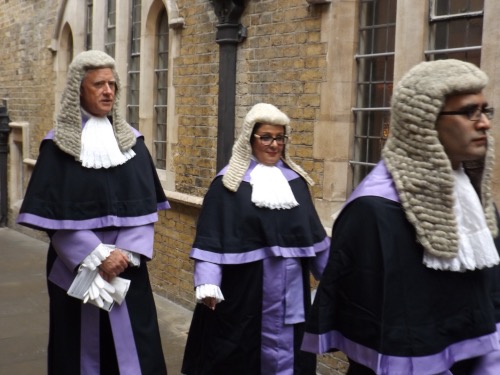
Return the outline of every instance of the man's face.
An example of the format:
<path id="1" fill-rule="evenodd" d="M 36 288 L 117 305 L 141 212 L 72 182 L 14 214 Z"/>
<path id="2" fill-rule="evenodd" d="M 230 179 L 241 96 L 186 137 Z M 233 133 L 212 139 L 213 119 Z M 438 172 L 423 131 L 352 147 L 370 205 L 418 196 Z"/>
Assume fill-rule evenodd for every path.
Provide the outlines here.
<path id="1" fill-rule="evenodd" d="M 80 102 L 82 107 L 91 114 L 97 117 L 104 117 L 110 112 L 114 104 L 116 89 L 116 82 L 111 68 L 103 68 L 88 71 L 85 76 L 82 83 L 80 93 Z"/>
<path id="2" fill-rule="evenodd" d="M 491 128 L 490 121 L 482 112 L 477 120 L 470 120 L 466 114 L 439 115 L 436 125 L 439 140 L 444 147 L 446 153 L 451 162 L 453 169 L 458 169 L 463 161 L 468 161 L 479 160 L 485 156 L 487 149 L 487 139 L 486 132 Z M 467 94 L 450 96 L 447 98 L 442 112 L 457 111 L 476 109 L 483 109 L 487 107 L 487 102 L 482 92 L 475 94 Z"/>

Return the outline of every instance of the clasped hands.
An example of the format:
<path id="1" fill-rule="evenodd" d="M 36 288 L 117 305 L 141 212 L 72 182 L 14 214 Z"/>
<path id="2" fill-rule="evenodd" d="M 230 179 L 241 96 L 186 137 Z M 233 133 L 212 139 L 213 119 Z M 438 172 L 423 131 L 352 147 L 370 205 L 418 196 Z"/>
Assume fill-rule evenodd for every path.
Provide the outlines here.
<path id="1" fill-rule="evenodd" d="M 95 270 L 95 277 L 85 295 L 83 301 L 85 303 L 89 302 L 101 308 L 106 307 L 106 309 L 110 309 L 115 300 L 120 304 L 125 297 L 128 287 L 129 281 L 117 277 L 129 266 L 127 255 L 118 249 L 113 249 L 106 258 L 102 260 L 100 265 Z"/>
<path id="2" fill-rule="evenodd" d="M 101 264 L 98 267 L 100 276 L 109 283 L 115 277 L 122 273 L 128 266 L 128 257 L 123 252 L 118 249 L 114 249 L 107 258 L 103 260 Z"/>

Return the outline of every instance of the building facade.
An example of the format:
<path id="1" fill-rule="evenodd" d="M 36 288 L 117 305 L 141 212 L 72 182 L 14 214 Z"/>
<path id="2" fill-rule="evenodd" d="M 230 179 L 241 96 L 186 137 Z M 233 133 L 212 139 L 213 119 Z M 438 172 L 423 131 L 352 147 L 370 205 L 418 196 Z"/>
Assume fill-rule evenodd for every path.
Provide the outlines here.
<path id="1" fill-rule="evenodd" d="M 156 256 L 151 265 L 152 282 L 157 293 L 189 308 L 194 306 L 192 279 L 193 265 L 188 256 L 202 199 L 212 179 L 230 155 L 232 142 L 248 109 L 257 102 L 271 102 L 289 115 L 293 132 L 286 151 L 316 180 L 311 192 L 324 226 L 331 229 L 333 219 L 351 191 L 378 160 L 383 143 L 389 131 L 389 105 L 393 86 L 409 68 L 423 60 L 453 57 L 473 62 L 489 73 L 491 82 L 486 93 L 492 107 L 500 105 L 500 68 L 500 29 L 495 16 L 500 13 L 500 2 L 493 0 L 78 0 L 9 0 L 0 3 L 0 97 L 5 101 L 11 122 L 9 181 L 9 226 L 15 227 L 15 219 L 31 169 L 36 160 L 40 141 L 52 126 L 65 82 L 67 68 L 73 56 L 86 49 L 104 50 L 115 58 L 123 89 L 121 107 L 128 121 L 144 135 L 172 208 L 162 214 L 156 226 Z M 323 356 L 319 370 L 327 373 L 342 373 L 346 366 L 341 354 Z M 495 200 L 500 203 L 500 163 L 493 174 Z M 500 140 L 500 128 L 494 124 L 493 133 Z"/>

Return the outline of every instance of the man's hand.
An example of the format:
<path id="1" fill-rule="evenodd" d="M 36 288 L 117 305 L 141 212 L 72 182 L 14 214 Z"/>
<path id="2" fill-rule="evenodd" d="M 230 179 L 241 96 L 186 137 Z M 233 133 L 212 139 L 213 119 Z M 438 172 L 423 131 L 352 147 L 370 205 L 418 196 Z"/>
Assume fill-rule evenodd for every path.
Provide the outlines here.
<path id="1" fill-rule="evenodd" d="M 115 277 L 122 273 L 128 266 L 128 259 L 126 255 L 118 249 L 113 250 L 109 256 L 103 261 L 99 267 L 99 273 L 103 279 L 109 282 Z"/>

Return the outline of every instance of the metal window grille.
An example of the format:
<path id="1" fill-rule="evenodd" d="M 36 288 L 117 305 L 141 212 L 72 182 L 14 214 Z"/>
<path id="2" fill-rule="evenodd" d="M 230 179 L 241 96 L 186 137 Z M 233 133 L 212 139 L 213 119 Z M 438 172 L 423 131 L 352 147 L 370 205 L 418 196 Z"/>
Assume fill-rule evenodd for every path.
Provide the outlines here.
<path id="1" fill-rule="evenodd" d="M 139 106 L 140 84 L 140 43 L 141 21 L 141 0 L 132 0 L 132 7 L 131 38 L 130 54 L 129 57 L 129 71 L 128 69 L 129 85 L 127 107 L 127 120 L 131 126 L 138 129 L 139 125 Z"/>
<path id="2" fill-rule="evenodd" d="M 105 52 L 114 58 L 115 54 L 116 32 L 116 0 L 107 0 L 107 20 L 106 33 Z"/>
<path id="3" fill-rule="evenodd" d="M 93 18 L 93 0 L 87 0 L 86 29 L 86 49 L 91 51 L 92 47 L 92 38 Z"/>
<path id="4" fill-rule="evenodd" d="M 360 13 L 358 36 L 359 34 L 359 44 L 358 53 L 355 57 L 357 64 L 357 92 L 356 105 L 353 109 L 355 129 L 354 133 L 353 156 L 349 162 L 353 173 L 353 187 L 356 187 L 380 159 L 382 148 L 389 131 L 390 109 L 390 102 L 393 86 L 396 14 L 396 0 L 359 0 Z"/>
<path id="5" fill-rule="evenodd" d="M 162 169 L 166 169 L 166 149 L 167 127 L 167 118 L 168 80 L 169 37 L 168 16 L 164 9 L 159 16 L 156 40 L 157 42 L 156 67 L 155 66 L 156 84 L 155 117 L 156 126 L 154 143 L 155 147 L 155 152 L 154 156 L 156 168 Z"/>
<path id="6" fill-rule="evenodd" d="M 484 8 L 484 0 L 431 0 L 429 4 L 430 8 L 429 17 L 430 31 L 429 36 L 429 49 L 425 51 L 426 59 L 433 60 L 449 58 L 454 58 L 480 65 Z"/>

